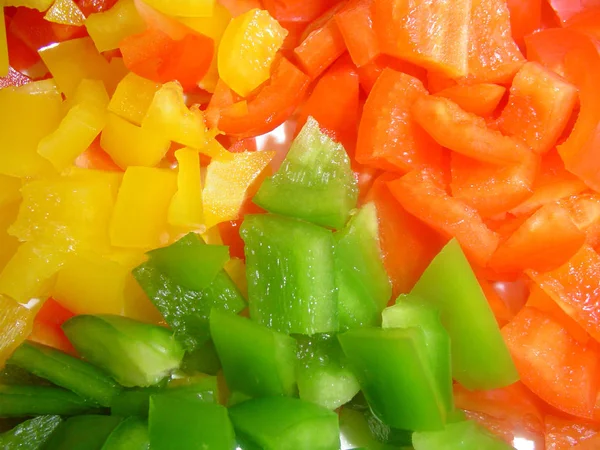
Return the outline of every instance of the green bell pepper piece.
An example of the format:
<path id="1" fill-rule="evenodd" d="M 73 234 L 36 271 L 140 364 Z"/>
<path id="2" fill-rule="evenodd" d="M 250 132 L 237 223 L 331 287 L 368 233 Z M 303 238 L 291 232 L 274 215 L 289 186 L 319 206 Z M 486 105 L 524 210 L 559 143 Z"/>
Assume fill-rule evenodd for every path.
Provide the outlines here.
<path id="1" fill-rule="evenodd" d="M 151 448 L 155 450 L 169 450 L 173 449 L 200 450 L 208 449 L 213 450 L 233 450 L 235 446 L 235 435 L 225 407 L 212 403 L 205 403 L 191 396 L 164 394 L 151 396 L 150 403 L 149 428 Z"/>
<path id="2" fill-rule="evenodd" d="M 514 448 L 496 437 L 490 434 L 486 429 L 472 421 L 462 421 L 446 425 L 445 430 L 430 432 L 414 432 L 412 441 L 415 450 L 511 450 Z"/>
<path id="3" fill-rule="evenodd" d="M 413 448 L 409 439 L 409 444 L 405 446 L 399 446 L 383 443 L 379 441 L 373 436 L 368 419 L 367 414 L 361 411 L 347 407 L 343 407 L 339 413 L 340 429 L 346 443 L 355 449 L 362 448 L 370 450 L 396 450 L 402 448 Z"/>
<path id="4" fill-rule="evenodd" d="M 216 375 L 222 367 L 213 342 L 210 338 L 194 350 L 187 352 L 182 361 L 181 368 L 183 371 L 190 372 L 199 372 L 211 375 Z"/>
<path id="5" fill-rule="evenodd" d="M 151 396 L 164 393 L 169 393 L 175 395 L 180 394 L 197 398 L 202 401 L 212 403 L 217 403 L 219 399 L 219 393 L 217 377 L 205 375 L 200 377 L 195 377 L 193 381 L 179 379 L 170 381 L 165 387 L 155 387 L 128 389 L 124 390 L 120 395 L 113 400 L 111 407 L 111 414 L 124 417 L 135 416 L 144 418 L 148 418 L 150 400 Z"/>
<path id="6" fill-rule="evenodd" d="M 119 393 L 121 389 L 115 381 L 104 372 L 93 365 L 48 346 L 26 341 L 14 351 L 8 363 L 18 366 L 38 376 L 46 379 L 57 385 L 73 391 L 80 396 L 91 400 L 103 406 L 109 406 L 113 397 Z"/>
<path id="7" fill-rule="evenodd" d="M 396 305 L 386 308 L 382 314 L 382 328 L 405 328 L 414 327 L 419 328 L 423 331 L 427 353 L 431 367 L 438 384 L 438 388 L 446 406 L 447 412 L 454 411 L 454 400 L 452 388 L 451 359 L 451 343 L 447 332 L 441 324 L 439 310 L 429 305 L 425 305 L 422 300 L 409 296 L 401 295 L 398 299 Z"/>
<path id="8" fill-rule="evenodd" d="M 66 321 L 62 327 L 65 333 L 76 349 L 84 358 L 103 369 L 124 387 L 142 387 L 154 385 L 166 377 L 173 370 L 179 367 L 185 351 L 167 328 L 136 321 L 122 316 L 100 315 L 78 315 Z"/>
<path id="9" fill-rule="evenodd" d="M 59 415 L 43 415 L 23 422 L 12 429 L 0 435 L 0 447 L 4 450 L 37 450 L 41 449 L 64 420 Z"/>
<path id="10" fill-rule="evenodd" d="M 148 425 L 146 421 L 136 417 L 129 417 L 121 422 L 112 432 L 108 437 L 101 450 L 148 450 L 150 447 Z"/>
<path id="11" fill-rule="evenodd" d="M 334 234 L 335 248 L 335 262 L 336 268 L 335 277 L 338 290 L 339 312 L 339 321 L 340 331 L 363 326 L 375 326 L 380 324 L 381 312 L 387 304 L 391 296 L 391 283 L 383 264 L 379 241 L 378 219 L 375 205 L 371 203 L 362 207 L 356 215 L 352 216 L 346 227 Z"/>
<path id="12" fill-rule="evenodd" d="M 358 381 L 348 366 L 347 362 L 336 336 L 327 334 L 311 336 L 298 336 L 297 369 L 296 368 L 299 396 L 303 400 L 312 402 L 329 409 L 336 409 L 349 401 L 359 392 L 360 388 Z"/>
<path id="13" fill-rule="evenodd" d="M 338 417 L 336 413 L 312 403 L 289 397 L 268 397 L 254 399 L 238 404 L 230 408 L 229 413 L 237 434 L 241 439 L 254 445 L 264 450 L 339 450 L 340 446 Z"/>
<path id="14" fill-rule="evenodd" d="M 278 171 L 264 181 L 253 199 L 254 203 L 270 212 L 306 220 L 315 224 L 338 229 L 344 226 L 352 209 L 356 207 L 358 192 L 357 182 L 352 171 L 350 161 L 343 146 L 335 142 L 321 131 L 318 123 L 310 116 L 304 127 L 293 142 L 287 155 Z"/>
<path id="15" fill-rule="evenodd" d="M 210 339 L 209 322 L 209 315 L 212 308 L 224 309 L 237 313 L 246 307 L 245 300 L 233 281 L 225 271 L 220 271 L 215 277 L 209 286 L 202 290 L 191 290 L 178 284 L 150 262 L 146 262 L 133 270 L 134 277 L 175 333 L 175 337 L 181 342 L 188 351 L 193 351 L 202 347 Z"/>
<path id="16" fill-rule="evenodd" d="M 331 231 L 304 221 L 268 214 L 246 215 L 240 233 L 245 243 L 250 316 L 255 321 L 283 333 L 313 334 L 337 331 L 338 325 L 338 309 L 333 252 L 333 237 Z"/>
<path id="17" fill-rule="evenodd" d="M 52 436 L 44 450 L 101 450 L 106 440 L 116 427 L 122 422 L 122 418 L 114 416 L 92 415 L 83 415 L 70 418 L 60 426 Z"/>
<path id="18" fill-rule="evenodd" d="M 296 343 L 293 338 L 245 318 L 226 312 L 214 309 L 210 316 L 210 328 L 213 341 L 223 368 L 223 373 L 229 389 L 243 393 L 252 397 L 258 397 L 282 395 L 293 396 L 296 392 L 295 364 L 296 360 Z"/>
<path id="19" fill-rule="evenodd" d="M 0 417 L 24 417 L 42 415 L 58 415 L 67 416 L 81 414 L 88 412 L 98 407 L 96 404 L 80 397 L 72 392 L 61 388 L 48 386 L 32 386 L 0 385 Z"/>
<path id="20" fill-rule="evenodd" d="M 201 237 L 195 233 L 190 233 L 169 246 L 156 249 L 147 253 L 152 264 L 176 283 L 190 290 L 202 290 L 209 286 L 216 276 L 223 268 L 225 264 L 229 259 L 229 250 L 227 246 L 219 245 L 206 245 Z"/>
<path id="21" fill-rule="evenodd" d="M 519 377 L 492 311 L 480 286 L 458 242 L 453 238 L 432 261 L 412 290 L 414 295 L 423 299 L 440 310 L 442 323 L 450 335 L 453 378 L 469 390 L 484 390 L 504 387 L 517 381 Z"/>
<path id="22" fill-rule="evenodd" d="M 34 375 L 27 371 L 15 365 L 7 364 L 4 368 L 0 370 L 0 385 L 15 385 L 52 386 L 52 384 L 47 380 Z"/>
<path id="23" fill-rule="evenodd" d="M 395 329 L 358 328 L 339 335 L 338 338 L 351 367 L 358 378 L 363 392 L 374 414 L 384 423 L 392 427 L 407 430 L 437 430 L 443 428 L 446 415 L 446 408 L 430 363 L 423 332 L 416 328 Z"/>

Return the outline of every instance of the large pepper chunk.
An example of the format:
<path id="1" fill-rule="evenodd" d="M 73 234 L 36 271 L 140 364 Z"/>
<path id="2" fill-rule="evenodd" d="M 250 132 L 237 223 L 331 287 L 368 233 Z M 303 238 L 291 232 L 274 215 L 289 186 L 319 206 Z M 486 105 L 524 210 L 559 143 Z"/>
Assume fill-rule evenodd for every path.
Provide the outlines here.
<path id="1" fill-rule="evenodd" d="M 336 331 L 338 327 L 338 307 L 334 276 L 333 236 L 330 231 L 307 222 L 275 215 L 258 214 L 246 216 L 240 232 L 245 244 L 248 282 L 250 317 L 260 323 L 285 333 L 315 334 Z"/>
<path id="2" fill-rule="evenodd" d="M 85 21 L 85 26 L 97 49 L 101 52 L 117 49 L 122 39 L 130 35 L 141 33 L 145 28 L 145 24 L 136 7 L 134 0 L 119 0 L 107 11 L 91 14 Z"/>
<path id="3" fill-rule="evenodd" d="M 450 334 L 453 378 L 469 389 L 491 389 L 509 385 L 518 379 L 518 375 L 493 314 L 474 274 L 457 241 L 452 239 L 433 260 L 411 292 L 425 301 L 440 309 L 442 323 Z"/>
<path id="4" fill-rule="evenodd" d="M 321 131 L 317 122 L 310 117 L 304 127 L 293 143 L 282 165 L 276 174 L 265 180 L 254 198 L 255 203 L 271 212 L 303 219 L 317 224 L 334 228 L 342 228 L 349 216 L 350 212 L 356 205 L 358 192 L 357 184 L 350 166 L 350 161 L 343 147 L 332 140 Z"/>

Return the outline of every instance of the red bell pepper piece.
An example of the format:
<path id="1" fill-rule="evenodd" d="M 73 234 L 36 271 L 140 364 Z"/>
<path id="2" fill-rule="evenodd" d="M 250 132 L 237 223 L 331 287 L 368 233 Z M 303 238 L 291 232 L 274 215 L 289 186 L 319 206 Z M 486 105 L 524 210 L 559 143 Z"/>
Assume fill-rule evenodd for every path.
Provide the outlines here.
<path id="1" fill-rule="evenodd" d="M 540 28 L 541 24 L 542 8 L 542 3 L 546 0 L 507 0 L 507 4 L 510 14 L 510 20 L 512 35 L 515 41 L 522 49 L 524 46 L 524 37 L 532 33 Z"/>
<path id="2" fill-rule="evenodd" d="M 105 11 L 111 8 L 119 0 L 75 0 L 76 4 L 86 17 L 93 13 L 97 13 Z"/>
<path id="3" fill-rule="evenodd" d="M 580 108 L 576 123 L 568 139 L 558 146 L 558 151 L 568 170 L 576 175 L 590 187 L 596 191 L 600 190 L 600 159 L 597 154 L 597 150 L 600 146 L 600 104 L 597 100 L 600 96 L 600 86 L 597 81 L 600 77 L 600 53 L 590 39 L 584 47 L 574 49 L 565 56 L 566 77 L 579 89 Z"/>
<path id="4" fill-rule="evenodd" d="M 48 298 L 44 303 L 36 315 L 33 326 L 33 330 L 29 337 L 30 340 L 59 349 L 70 354 L 76 354 L 75 350 L 63 331 L 61 326 L 65 321 L 74 316 L 74 314 L 52 298 Z"/>
<path id="5" fill-rule="evenodd" d="M 506 304 L 494 288 L 491 282 L 484 279 L 478 278 L 479 283 L 491 309 L 500 328 L 511 320 L 514 316 Z"/>
<path id="6" fill-rule="evenodd" d="M 489 263 L 492 268 L 499 271 L 517 271 L 527 269 L 543 271 L 554 269 L 569 260 L 581 247 L 585 240 L 585 235 L 574 223 L 568 210 L 560 205 L 551 203 L 540 208 L 529 218 L 505 241 L 499 246 Z"/>
<path id="7" fill-rule="evenodd" d="M 424 69 L 406 61 L 386 55 L 379 55 L 378 57 L 366 64 L 358 68 L 359 78 L 361 86 L 367 94 L 371 91 L 377 80 L 383 71 L 388 68 L 404 73 L 418 79 L 424 84 L 427 78 L 427 73 Z"/>
<path id="8" fill-rule="evenodd" d="M 595 193 L 585 192 L 584 193 L 566 198 L 560 201 L 560 204 L 568 210 L 573 221 L 578 228 L 586 234 L 586 243 L 596 249 L 600 243 L 600 195 Z"/>
<path id="9" fill-rule="evenodd" d="M 432 96 L 424 96 L 416 100 L 412 108 L 413 116 L 417 123 L 427 131 L 440 145 L 477 160 L 494 164 L 511 164 L 523 162 L 530 151 L 523 145 L 511 138 L 503 135 L 499 132 L 488 127 L 484 119 L 461 109 L 457 104 L 445 98 Z"/>
<path id="10" fill-rule="evenodd" d="M 335 140 L 342 143 L 348 152 L 352 152 L 356 141 L 356 137 L 359 114 L 359 80 L 356 68 L 349 57 L 342 57 L 327 70 L 317 83 L 308 99 L 300 108 L 297 119 L 297 132 L 301 130 L 308 117 L 311 116 L 316 119 L 322 130 Z"/>
<path id="11" fill-rule="evenodd" d="M 565 418 L 552 415 L 545 416 L 545 444 L 547 449 L 554 450 L 572 449 L 583 450 L 578 444 L 583 445 L 587 443 L 590 444 L 590 439 L 597 435 L 600 437 L 600 425 L 596 423 L 584 422 L 575 418 Z M 599 448 L 596 446 L 589 446 L 589 450 Z"/>
<path id="12" fill-rule="evenodd" d="M 435 95 L 446 98 L 454 102 L 465 111 L 471 113 L 484 117 L 489 116 L 496 110 L 506 91 L 505 87 L 494 84 L 488 83 L 482 83 L 471 85 L 459 85 L 451 86 L 435 93 Z"/>
<path id="13" fill-rule="evenodd" d="M 600 40 L 600 2 L 598 2 L 598 6 L 584 11 L 572 17 L 568 22 L 568 28 L 583 32 L 593 37 L 597 40 Z"/>
<path id="14" fill-rule="evenodd" d="M 584 245 L 571 259 L 561 266 L 549 272 L 527 271 L 527 275 L 545 291 L 559 306 L 588 332 L 591 336 L 598 340 L 600 339 L 600 299 L 597 294 L 600 290 L 600 257 L 589 245 Z"/>
<path id="15" fill-rule="evenodd" d="M 444 244 L 443 239 L 420 220 L 410 214 L 400 206 L 388 188 L 387 183 L 395 179 L 392 174 L 385 174 L 378 177 L 373 183 L 365 198 L 364 203 L 373 202 L 377 209 L 380 227 L 379 232 L 384 265 L 391 280 L 393 289 L 392 298 L 396 298 L 400 293 L 409 293 L 435 255 L 440 251 Z"/>
<path id="16" fill-rule="evenodd" d="M 403 173 L 426 166 L 439 166 L 442 154 L 442 148 L 412 119 L 411 108 L 415 101 L 428 93 L 419 80 L 406 74 L 389 69 L 385 69 L 380 76 L 371 91 L 365 104 L 359 128 L 356 154 L 356 158 L 359 163 L 387 170 Z"/>
<path id="17" fill-rule="evenodd" d="M 375 0 L 352 0 L 347 3 L 345 7 L 335 15 L 335 20 L 342 35 L 349 53 L 353 61 L 357 67 L 361 67 L 368 63 L 378 56 L 380 52 L 379 44 L 373 27 L 372 8 Z"/>
<path id="18" fill-rule="evenodd" d="M 420 171 L 413 171 L 399 179 L 388 183 L 391 192 L 401 205 L 409 212 L 448 238 L 455 236 L 469 258 L 481 266 L 485 266 L 498 246 L 499 237 L 486 226 L 475 209 L 467 205 L 462 201 L 451 197 L 438 179 L 438 175 L 428 168 Z"/>
<path id="19" fill-rule="evenodd" d="M 9 64 L 16 70 L 21 72 L 29 69 L 36 64 L 43 66 L 41 59 L 37 51 L 32 49 L 20 38 L 11 30 L 10 23 L 11 19 L 7 16 L 5 16 L 6 34 L 9 57 Z"/>
<path id="20" fill-rule="evenodd" d="M 253 98 L 248 99 L 248 114 L 241 116 L 234 111 L 234 105 L 223 109 L 219 111 L 218 129 L 226 133 L 240 137 L 248 137 L 257 136 L 269 132 L 287 120 L 304 97 L 311 79 L 285 58 L 281 58 L 274 68 L 270 81 L 261 87 Z"/>
<path id="21" fill-rule="evenodd" d="M 518 72 L 513 81 L 507 106 L 503 110 L 498 122 L 500 130 L 506 135 L 519 139 L 536 153 L 545 153 L 552 148 L 566 127 L 578 98 L 576 87 L 537 63 L 532 62 L 524 65 Z"/>
<path id="22" fill-rule="evenodd" d="M 452 175 L 451 188 L 453 197 L 461 200 L 474 208 L 484 217 L 492 217 L 505 212 L 519 205 L 533 193 L 532 188 L 538 168 L 538 157 L 529 154 L 522 163 L 518 164 L 499 167 L 488 163 L 483 163 L 454 152 L 451 161 L 451 171 Z"/>
<path id="23" fill-rule="evenodd" d="M 341 5 L 339 3 L 325 13 L 305 30 L 305 36 L 300 45 L 294 49 L 295 56 L 301 68 L 313 79 L 317 78 L 323 72 L 337 59 L 346 51 L 346 44 L 333 15 L 339 10 Z"/>
<path id="24" fill-rule="evenodd" d="M 435 94 L 445 89 L 457 86 L 457 82 L 453 79 L 439 72 L 433 71 L 428 71 L 427 74 L 427 83 L 426 83 L 428 90 L 431 94 Z"/>
<path id="25" fill-rule="evenodd" d="M 570 335 L 565 328 L 548 314 L 526 305 L 511 322 L 501 330 L 524 384 L 546 402 L 564 412 L 585 418 L 591 418 L 598 388 L 598 363 L 600 359 L 593 342 L 583 345 Z"/>
<path id="26" fill-rule="evenodd" d="M 74 163 L 77 167 L 89 169 L 123 172 L 123 169 L 116 164 L 108 154 L 102 148 L 100 144 L 100 139 L 98 136 L 92 143 L 89 148 L 85 150 L 82 154 L 78 156 Z"/>
<path id="27" fill-rule="evenodd" d="M 582 33 L 572 29 L 565 29 L 549 28 L 526 36 L 525 40 L 527 57 L 529 61 L 537 62 L 557 73 L 562 76 L 565 76 L 564 59 L 567 53 L 572 49 L 586 47 L 589 45 L 589 38 Z"/>
<path id="28" fill-rule="evenodd" d="M 470 391 L 458 384 L 454 384 L 454 395 L 456 407 L 465 410 L 468 418 L 476 421 L 483 425 L 489 430 L 511 444 L 515 437 L 528 439 L 536 443 L 535 448 L 543 448 L 544 440 L 544 417 L 539 405 L 539 399 L 520 382 L 518 382 L 504 388 L 484 391 Z"/>
<path id="29" fill-rule="evenodd" d="M 563 24 L 567 23 L 572 17 L 590 8 L 596 7 L 600 6 L 600 0 L 547 0 L 561 22 Z"/>
<path id="30" fill-rule="evenodd" d="M 339 0 L 262 0 L 263 5 L 269 12 L 271 16 L 280 22 L 311 22 L 320 16 L 329 9 L 339 2 Z"/>

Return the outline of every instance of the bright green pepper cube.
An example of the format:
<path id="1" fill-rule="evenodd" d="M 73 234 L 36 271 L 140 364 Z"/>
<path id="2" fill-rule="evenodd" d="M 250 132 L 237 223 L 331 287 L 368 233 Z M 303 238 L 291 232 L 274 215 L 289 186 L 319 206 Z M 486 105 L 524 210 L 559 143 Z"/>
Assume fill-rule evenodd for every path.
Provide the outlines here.
<path id="1" fill-rule="evenodd" d="M 194 233 L 190 233 L 169 246 L 153 250 L 147 253 L 153 265 L 179 285 L 192 290 L 202 290 L 209 286 L 216 276 L 223 268 L 225 264 L 229 259 L 229 250 L 227 246 L 219 245 L 206 245 L 200 236 Z"/>
<path id="2" fill-rule="evenodd" d="M 223 269 L 218 273 L 208 287 L 202 290 L 191 290 L 178 284 L 149 261 L 134 269 L 133 274 L 137 281 L 169 325 L 174 331 L 176 337 L 188 351 L 195 351 L 203 347 L 210 338 L 209 324 L 208 320 L 211 309 L 216 308 L 227 310 L 237 313 L 246 307 L 245 300 L 233 281 Z"/>
<path id="3" fill-rule="evenodd" d="M 445 424 L 446 408 L 433 372 L 425 343 L 423 332 L 417 328 L 396 328 L 390 329 L 368 328 L 358 328 L 339 335 L 338 338 L 352 368 L 360 383 L 363 392 L 374 414 L 384 423 L 394 428 L 409 430 L 441 430 Z"/>
<path id="4" fill-rule="evenodd" d="M 405 328 L 414 327 L 419 328 L 423 331 L 427 353 L 434 374 L 437 381 L 439 390 L 446 405 L 447 412 L 454 411 L 454 401 L 452 388 L 451 351 L 450 339 L 440 320 L 440 312 L 434 306 L 423 304 L 422 300 L 410 295 L 401 295 L 394 306 L 386 308 L 382 314 L 382 328 Z"/>
<path id="5" fill-rule="evenodd" d="M 7 417 L 27 417 L 41 415 L 55 415 L 68 416 L 86 413 L 100 406 L 71 392 L 61 388 L 50 386 L 33 386 L 0 385 L 0 418 Z"/>
<path id="6" fill-rule="evenodd" d="M 104 444 L 101 450 L 148 450 L 150 447 L 150 442 L 147 422 L 137 417 L 129 417 L 121 422 L 111 433 Z"/>
<path id="7" fill-rule="evenodd" d="M 233 450 L 235 446 L 235 435 L 225 407 L 212 403 L 206 403 L 191 396 L 164 394 L 151 396 L 149 419 L 150 447 L 154 450 L 171 450 L 175 449 L 196 450 Z"/>
<path id="8" fill-rule="evenodd" d="M 339 450 L 340 446 L 338 417 L 336 413 L 312 403 L 289 397 L 269 397 L 249 400 L 231 407 L 229 411 L 232 422 L 239 438 L 263 450 Z"/>
<path id="9" fill-rule="evenodd" d="M 359 392 L 360 388 L 358 381 L 348 366 L 345 356 L 335 335 L 324 334 L 312 336 L 298 336 L 297 369 L 296 368 L 299 396 L 303 400 L 312 402 L 329 409 L 336 409 L 348 402 Z"/>
<path id="10" fill-rule="evenodd" d="M 412 441 L 415 450 L 511 450 L 514 448 L 496 437 L 492 435 L 485 429 L 473 421 L 462 421 L 446 425 L 445 430 L 430 432 L 414 432 Z"/>
<path id="11" fill-rule="evenodd" d="M 4 450 L 41 450 L 53 434 L 63 421 L 59 415 L 43 415 L 26 421 L 21 423 L 5 433 L 0 434 L 0 447 Z"/>
<path id="12" fill-rule="evenodd" d="M 109 406 L 113 397 L 117 395 L 121 389 L 115 381 L 107 374 L 95 366 L 91 364 L 48 346 L 26 341 L 14 351 L 8 362 L 27 370 L 33 374 L 46 379 L 57 385 L 70 390 L 83 397 L 91 400 L 103 406 Z"/>
<path id="13" fill-rule="evenodd" d="M 173 370 L 178 368 L 184 355 L 184 350 L 171 331 L 163 327 L 142 323 L 122 316 L 100 315 L 80 315 L 67 320 L 62 327 L 65 333 L 76 349 L 84 358 L 103 369 L 124 387 L 142 387 L 154 385 L 163 379 Z"/>
<path id="14" fill-rule="evenodd" d="M 375 326 L 380 324 L 381 318 L 380 314 L 390 299 L 392 291 L 390 280 L 383 264 L 381 250 L 379 244 L 379 229 L 377 213 L 375 205 L 371 203 L 364 206 L 353 216 L 345 227 L 334 234 L 335 245 L 336 283 L 338 290 L 339 312 L 339 325 L 341 331 L 362 326 Z"/>
<path id="15" fill-rule="evenodd" d="M 348 156 L 342 145 L 335 142 L 320 130 L 319 124 L 310 116 L 304 127 L 293 142 L 289 151 L 278 172 L 263 182 L 253 201 L 267 211 L 301 219 L 320 225 L 337 229 L 342 228 L 346 222 L 352 209 L 356 207 L 358 192 L 357 182 L 354 176 Z"/>
<path id="16" fill-rule="evenodd" d="M 210 328 L 213 341 L 223 368 L 223 372 L 229 389 L 240 392 L 252 397 L 261 397 L 281 395 L 293 396 L 296 392 L 295 364 L 296 360 L 296 343 L 293 338 L 240 316 L 214 309 L 210 316 Z"/>
<path id="17" fill-rule="evenodd" d="M 492 311 L 467 259 L 457 241 L 453 238 L 441 251 L 430 264 L 414 287 L 411 293 L 427 302 L 440 310 L 442 323 L 450 335 L 453 378 L 468 389 L 475 390 L 495 389 L 509 385 L 517 381 L 519 377 Z"/>
<path id="18" fill-rule="evenodd" d="M 311 334 L 334 332 L 338 327 L 338 305 L 335 284 L 335 273 L 332 232 L 326 229 L 304 221 L 271 214 L 246 215 L 240 233 L 245 243 L 250 317 L 259 323 L 284 333 Z"/>
<path id="19" fill-rule="evenodd" d="M 70 418 L 60 426 L 52 436 L 44 450 L 101 450 L 106 440 L 116 427 L 122 422 L 122 418 L 113 416 L 93 415 L 83 415 Z"/>

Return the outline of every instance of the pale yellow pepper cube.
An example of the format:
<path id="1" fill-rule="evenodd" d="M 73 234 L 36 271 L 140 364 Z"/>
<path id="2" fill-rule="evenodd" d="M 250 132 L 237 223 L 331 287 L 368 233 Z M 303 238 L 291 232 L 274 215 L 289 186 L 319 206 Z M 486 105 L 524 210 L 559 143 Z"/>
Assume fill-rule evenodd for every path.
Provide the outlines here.
<path id="1" fill-rule="evenodd" d="M 135 5 L 134 0 L 120 0 L 108 10 L 103 12 L 91 14 L 85 21 L 85 26 L 97 49 L 101 52 L 117 49 L 122 39 L 128 36 L 140 33 L 144 31 L 146 26 Z"/>
<path id="2" fill-rule="evenodd" d="M 85 21 L 85 16 L 76 3 L 72 0 L 55 0 L 52 5 L 45 14 L 44 19 L 50 22 L 72 26 L 82 26 Z"/>
<path id="3" fill-rule="evenodd" d="M 20 304 L 13 299 L 0 295 L 0 311 L 3 311 L 0 315 L 0 329 L 3 331 L 0 334 L 0 370 L 4 367 L 6 361 L 17 347 L 28 337 L 32 330 L 35 312 Z"/>
<path id="4" fill-rule="evenodd" d="M 185 104 L 182 86 L 175 82 L 170 82 L 163 85 L 156 93 L 142 122 L 142 127 L 156 131 L 162 134 L 164 138 L 191 148 L 198 149 L 205 145 L 208 139 L 203 113 L 196 107 L 188 108 Z"/>
<path id="5" fill-rule="evenodd" d="M 247 196 L 248 190 L 267 167 L 274 156 L 274 152 L 260 151 L 262 152 L 247 152 L 233 154 L 233 158 L 228 161 L 212 161 L 207 168 L 205 182 L 203 190 L 203 201 L 205 225 L 210 228 L 219 223 L 231 220 L 237 219 L 241 207 Z"/>
<path id="6" fill-rule="evenodd" d="M 165 139 L 162 135 L 151 129 L 143 128 L 131 123 L 115 114 L 109 113 L 107 117 L 106 125 L 101 136 L 101 146 L 111 157 L 115 163 L 124 169 L 131 166 L 143 166 L 152 167 L 157 165 L 164 157 L 170 147 L 170 141 Z"/>
<path id="7" fill-rule="evenodd" d="M 42 81 L 16 88 L 6 88 L 0 90 L 0 174 L 21 178 L 38 176 L 54 172 L 51 164 L 37 153 L 38 144 L 41 139 L 56 129 L 60 122 L 62 116 L 61 99 L 60 93 L 55 89 L 48 89 L 52 84 L 47 81 Z"/>
<path id="8" fill-rule="evenodd" d="M 218 70 L 220 78 L 234 91 L 241 96 L 245 97 L 262 84 L 269 79 L 271 66 L 277 52 L 281 47 L 288 32 L 265 10 L 253 9 L 233 19 L 229 24 L 222 37 L 218 51 Z"/>
<path id="9" fill-rule="evenodd" d="M 118 195 L 110 225 L 110 237 L 112 245 L 116 247 L 150 249 L 160 246 L 162 242 L 168 239 L 167 230 L 167 213 L 172 198 L 177 189 L 177 176 L 175 172 L 167 169 L 140 167 L 129 167 L 125 172 Z"/>
<path id="10" fill-rule="evenodd" d="M 186 148 L 175 151 L 175 156 L 178 163 L 178 170 L 177 181 L 178 189 L 172 199 L 168 213 L 168 223 L 173 226 L 182 228 L 191 231 L 204 231 L 202 203 L 202 191 L 200 165 L 199 154 L 197 150 Z"/>
<path id="11" fill-rule="evenodd" d="M 109 111 L 137 125 L 141 124 L 152 102 L 157 91 L 160 89 L 161 85 L 141 77 L 132 72 L 130 72 L 123 78 L 117 86 L 108 106 Z"/>

